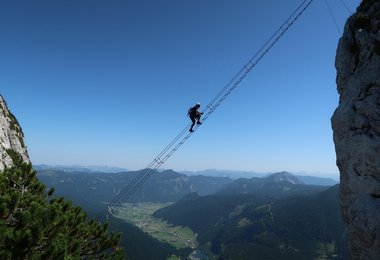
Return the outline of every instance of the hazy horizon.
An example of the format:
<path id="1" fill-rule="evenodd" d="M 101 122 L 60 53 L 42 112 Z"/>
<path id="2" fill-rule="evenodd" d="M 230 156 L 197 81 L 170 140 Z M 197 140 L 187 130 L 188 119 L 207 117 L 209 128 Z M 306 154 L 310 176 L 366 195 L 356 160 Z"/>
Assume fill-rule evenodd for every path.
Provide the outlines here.
<path id="1" fill-rule="evenodd" d="M 260 172 L 253 170 L 240 170 L 211 168 L 203 169 L 192 170 L 180 169 L 163 168 L 159 168 L 158 171 L 172 170 L 176 172 L 185 174 L 190 173 L 196 174 L 200 173 L 200 174 L 208 172 L 223 173 L 227 173 L 233 175 L 237 173 L 242 174 L 246 173 L 247 175 L 252 174 L 264 176 L 280 172 L 288 172 L 295 175 L 304 176 L 318 177 L 323 178 L 331 178 L 339 182 L 339 173 L 328 173 L 308 172 L 302 171 L 294 172 L 285 170 L 266 172 Z M 119 169 L 122 171 L 137 171 L 142 170 L 145 168 L 134 169 L 126 167 L 122 167 L 107 165 L 73 165 L 51 164 L 47 164 L 41 163 L 43 164 L 34 164 L 34 166 L 40 167 L 55 168 L 53 167 L 62 168 L 81 168 L 91 170 L 98 170 L 98 168 L 100 172 L 107 172 L 106 169 L 108 169 L 113 172 L 118 172 L 115 170 Z M 246 176 L 249 178 L 252 176 Z"/>

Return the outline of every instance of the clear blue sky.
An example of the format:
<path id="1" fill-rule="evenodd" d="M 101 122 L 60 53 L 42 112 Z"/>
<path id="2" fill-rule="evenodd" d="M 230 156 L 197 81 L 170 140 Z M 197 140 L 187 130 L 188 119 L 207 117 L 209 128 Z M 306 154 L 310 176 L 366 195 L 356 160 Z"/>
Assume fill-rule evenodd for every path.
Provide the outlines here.
<path id="1" fill-rule="evenodd" d="M 139 169 L 144 168 L 189 121 L 186 115 L 187 109 L 196 102 L 208 103 L 302 1 L 298 0 L 134 0 L 86 0 L 26 1 L 2 1 L 0 5 L 0 91 L 23 127 L 31 159 L 34 164 L 89 165 L 105 165 Z M 343 3 L 353 12 L 360 0 L 315 0 L 310 8 L 212 116 L 163 167 L 178 170 L 200 170 L 210 168 L 264 172 L 282 171 L 316 173 L 323 175 L 337 173 L 330 118 L 338 103 L 335 81 L 336 72 L 334 66 L 336 47 L 346 19 L 350 14 Z M 330 5 L 340 31 L 336 28 L 325 1 Z"/>

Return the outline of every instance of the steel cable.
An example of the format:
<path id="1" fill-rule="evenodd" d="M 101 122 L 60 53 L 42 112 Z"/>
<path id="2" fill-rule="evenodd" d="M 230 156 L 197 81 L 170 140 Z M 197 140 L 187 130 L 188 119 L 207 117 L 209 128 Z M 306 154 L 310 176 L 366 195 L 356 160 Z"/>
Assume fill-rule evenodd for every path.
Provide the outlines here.
<path id="1" fill-rule="evenodd" d="M 288 18 L 275 32 L 243 67 L 233 77 L 218 93 L 207 105 L 203 111 L 204 115 L 202 119 L 204 123 L 211 115 L 232 92 L 249 73 L 272 48 L 285 33 L 304 12 L 314 0 L 304 0 Z M 188 131 L 190 124 L 189 124 L 159 153 L 147 167 L 143 170 L 121 191 L 115 197 L 101 213 L 102 217 L 112 210 L 118 210 L 126 200 L 132 196 L 171 156 L 188 140 L 193 133 L 189 133 Z M 194 131 L 198 129 L 199 125 L 195 125 Z"/>

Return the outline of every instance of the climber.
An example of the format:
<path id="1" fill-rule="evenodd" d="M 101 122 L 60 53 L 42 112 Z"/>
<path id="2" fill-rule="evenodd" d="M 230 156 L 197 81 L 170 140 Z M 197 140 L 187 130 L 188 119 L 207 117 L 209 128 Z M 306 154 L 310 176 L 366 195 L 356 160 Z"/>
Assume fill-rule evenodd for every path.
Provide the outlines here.
<path id="1" fill-rule="evenodd" d="M 198 101 L 195 106 L 190 108 L 188 111 L 188 115 L 190 118 L 192 122 L 192 124 L 189 130 L 190 132 L 194 132 L 193 127 L 197 121 L 198 126 L 199 125 L 203 124 L 200 121 L 201 116 L 203 113 L 198 111 L 199 107 L 200 109 L 200 104 Z"/>

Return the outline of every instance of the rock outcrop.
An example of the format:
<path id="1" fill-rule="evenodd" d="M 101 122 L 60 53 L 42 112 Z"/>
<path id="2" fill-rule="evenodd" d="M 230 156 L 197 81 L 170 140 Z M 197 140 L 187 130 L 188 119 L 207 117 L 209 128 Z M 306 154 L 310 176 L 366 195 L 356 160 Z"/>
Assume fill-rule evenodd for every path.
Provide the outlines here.
<path id="1" fill-rule="evenodd" d="M 337 165 L 340 171 L 340 200 L 344 220 L 347 224 L 351 250 L 353 259 L 380 259 L 380 0 L 363 0 L 355 13 L 346 22 L 344 33 L 339 43 L 336 56 L 337 86 L 340 97 L 339 105 L 332 118 L 332 123 L 337 160 Z"/>
<path id="2" fill-rule="evenodd" d="M 0 171 L 4 169 L 5 167 L 9 167 L 13 165 L 13 161 L 12 160 L 8 153 L 9 149 L 11 149 L 19 153 L 23 158 L 25 162 L 30 162 L 26 147 L 24 140 L 24 135 L 20 126 L 17 120 L 13 114 L 9 110 L 5 101 L 1 95 L 0 98 L 0 154 L 1 158 L 0 163 Z"/>

